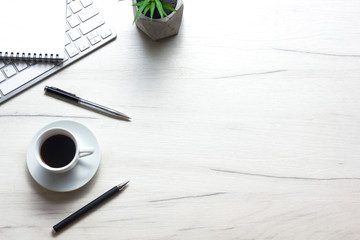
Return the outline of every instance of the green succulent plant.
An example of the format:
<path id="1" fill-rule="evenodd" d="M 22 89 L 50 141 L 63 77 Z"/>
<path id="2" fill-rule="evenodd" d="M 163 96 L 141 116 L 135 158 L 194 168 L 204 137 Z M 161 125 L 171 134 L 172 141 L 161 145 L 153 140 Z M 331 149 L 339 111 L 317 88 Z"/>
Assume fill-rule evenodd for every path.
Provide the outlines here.
<path id="1" fill-rule="evenodd" d="M 165 17 L 167 15 L 164 9 L 170 10 L 171 11 L 176 12 L 176 10 L 168 4 L 163 2 L 160 0 L 145 0 L 140 2 L 139 2 L 132 5 L 133 6 L 137 6 L 138 8 L 135 18 L 133 22 L 134 23 L 140 15 L 142 12 L 144 16 L 150 9 L 150 15 L 151 21 L 156 7 L 159 13 L 161 18 Z"/>

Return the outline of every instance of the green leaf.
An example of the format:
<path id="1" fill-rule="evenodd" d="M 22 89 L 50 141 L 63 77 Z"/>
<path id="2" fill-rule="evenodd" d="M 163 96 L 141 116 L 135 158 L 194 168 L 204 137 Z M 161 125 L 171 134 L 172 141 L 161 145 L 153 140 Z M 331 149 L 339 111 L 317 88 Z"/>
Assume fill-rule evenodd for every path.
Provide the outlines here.
<path id="1" fill-rule="evenodd" d="M 167 14 L 164 9 L 162 9 L 164 16 L 167 16 Z"/>
<path id="2" fill-rule="evenodd" d="M 132 5 L 133 6 L 141 6 L 143 4 L 143 0 L 142 2 L 139 2 Z"/>
<path id="3" fill-rule="evenodd" d="M 143 14 L 145 17 L 146 14 L 149 10 L 151 5 L 147 5 L 144 10 Z"/>
<path id="4" fill-rule="evenodd" d="M 171 11 L 176 12 L 176 10 L 170 5 L 166 3 L 162 2 L 162 7 L 166 9 Z"/>
<path id="5" fill-rule="evenodd" d="M 155 2 L 152 1 L 150 7 L 152 8 L 150 8 L 151 22 L 152 20 L 155 9 Z"/>
<path id="6" fill-rule="evenodd" d="M 160 1 L 161 0 L 155 0 L 156 4 L 156 6 L 160 15 L 161 18 L 165 17 L 164 16 L 164 12 L 163 14 L 164 11 L 162 7 L 162 5 Z"/>
<path id="7" fill-rule="evenodd" d="M 139 8 L 137 12 L 134 20 L 133 23 L 135 23 L 135 22 L 140 15 L 141 13 L 148 4 L 149 4 L 150 0 L 147 0 L 143 1 L 141 6 Z"/>

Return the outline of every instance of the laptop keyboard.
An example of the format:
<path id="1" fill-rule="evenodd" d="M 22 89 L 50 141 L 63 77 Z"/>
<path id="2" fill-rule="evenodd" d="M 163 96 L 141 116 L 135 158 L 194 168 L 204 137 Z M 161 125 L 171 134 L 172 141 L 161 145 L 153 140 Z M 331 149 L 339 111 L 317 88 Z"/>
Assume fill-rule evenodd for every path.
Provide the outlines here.
<path id="1" fill-rule="evenodd" d="M 38 63 L 26 61 L 14 61 L 0 60 L 0 104 L 5 101 L 58 71 L 77 60 L 88 54 L 112 40 L 116 38 L 116 33 L 108 26 L 96 7 L 92 0 L 67 0 L 66 32 L 65 35 L 65 58 L 60 63 Z"/>

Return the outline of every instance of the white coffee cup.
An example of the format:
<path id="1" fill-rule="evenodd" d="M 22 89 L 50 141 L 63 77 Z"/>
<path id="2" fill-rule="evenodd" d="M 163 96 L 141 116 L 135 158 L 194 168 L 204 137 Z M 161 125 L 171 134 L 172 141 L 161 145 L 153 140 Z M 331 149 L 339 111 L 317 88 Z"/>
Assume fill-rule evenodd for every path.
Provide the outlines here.
<path id="1" fill-rule="evenodd" d="M 64 128 L 55 127 L 44 131 L 39 135 L 35 142 L 35 147 L 34 151 L 35 157 L 39 164 L 45 169 L 51 172 L 56 173 L 63 173 L 68 171 L 72 169 L 78 162 L 80 158 L 90 155 L 94 152 L 94 148 L 90 147 L 79 147 L 78 141 L 74 135 L 68 130 Z"/>

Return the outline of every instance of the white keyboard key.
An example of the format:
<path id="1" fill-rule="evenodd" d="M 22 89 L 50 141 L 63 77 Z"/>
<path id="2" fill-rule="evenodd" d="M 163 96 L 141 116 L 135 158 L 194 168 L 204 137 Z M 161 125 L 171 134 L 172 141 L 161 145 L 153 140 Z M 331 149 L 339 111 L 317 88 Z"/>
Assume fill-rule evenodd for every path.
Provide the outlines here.
<path id="1" fill-rule="evenodd" d="M 6 79 L 3 73 L 0 71 L 0 82 L 4 81 Z"/>
<path id="2" fill-rule="evenodd" d="M 14 67 L 12 66 L 14 65 L 7 65 L 7 66 L 3 68 L 3 70 L 7 77 L 9 78 L 17 73 L 16 72 L 16 71 Z"/>
<path id="3" fill-rule="evenodd" d="M 69 4 L 71 9 L 73 13 L 75 13 L 79 12 L 82 8 L 82 7 L 79 2 L 80 1 L 74 1 Z"/>
<path id="4" fill-rule="evenodd" d="M 69 44 L 71 42 L 68 36 L 66 34 L 65 36 L 65 45 Z"/>
<path id="5" fill-rule="evenodd" d="M 80 51 L 83 51 L 89 48 L 90 46 L 90 45 L 86 38 L 84 37 L 76 41 L 76 45 L 77 45 Z"/>
<path id="6" fill-rule="evenodd" d="M 5 64 L 4 62 L 0 60 L 0 68 L 6 65 Z"/>
<path id="7" fill-rule="evenodd" d="M 16 62 L 14 63 L 16 67 L 19 72 L 25 69 L 26 67 L 27 69 L 27 64 L 24 62 Z"/>
<path id="8" fill-rule="evenodd" d="M 68 24 L 66 22 L 65 25 L 65 30 L 66 32 L 70 30 L 70 28 Z"/>
<path id="9" fill-rule="evenodd" d="M 70 26 L 73 28 L 80 24 L 80 22 L 79 18 L 75 15 L 72 16 L 67 19 L 67 20 Z"/>
<path id="10" fill-rule="evenodd" d="M 101 37 L 99 35 L 95 37 L 91 39 L 90 38 L 90 42 L 93 46 L 94 45 L 101 41 Z"/>
<path id="11" fill-rule="evenodd" d="M 71 29 L 68 33 L 70 37 L 73 41 L 80 38 L 81 36 L 80 32 L 76 29 Z"/>
<path id="12" fill-rule="evenodd" d="M 72 15 L 72 14 L 69 8 L 67 8 L 66 11 L 66 17 L 68 17 Z"/>
<path id="13" fill-rule="evenodd" d="M 97 31 L 93 31 L 87 34 L 87 38 L 90 40 L 95 37 L 99 35 L 98 34 Z"/>
<path id="14" fill-rule="evenodd" d="M 4 95 L 8 94 L 9 93 L 42 74 L 53 68 L 55 65 L 51 63 L 43 63 L 39 64 L 36 64 L 24 71 L 17 74 L 10 79 L 6 81 L 1 82 L 0 85 L 0 89 Z"/>
<path id="15" fill-rule="evenodd" d="M 64 52 L 64 57 L 63 61 L 67 61 L 69 58 L 67 54 L 65 53 Z"/>
<path id="16" fill-rule="evenodd" d="M 64 57 L 60 63 L 58 64 L 61 64 L 68 60 L 69 59 L 67 53 L 66 55 L 66 51 L 65 50 Z"/>
<path id="17" fill-rule="evenodd" d="M 92 4 L 92 0 L 81 0 L 82 5 L 86 8 L 87 7 Z"/>
<path id="18" fill-rule="evenodd" d="M 83 35 L 84 35 L 95 29 L 100 26 L 104 24 L 104 21 L 102 17 L 98 15 L 94 17 L 85 22 L 81 25 L 80 24 L 80 29 Z"/>
<path id="19" fill-rule="evenodd" d="M 70 44 L 65 47 L 66 51 L 70 57 L 72 57 L 78 54 L 79 52 L 74 43 L 72 43 Z"/>
<path id="20" fill-rule="evenodd" d="M 101 37 L 104 39 L 111 35 L 112 33 L 110 29 L 105 29 L 107 30 L 103 30 L 101 33 Z"/>
<path id="21" fill-rule="evenodd" d="M 97 14 L 98 14 L 98 10 L 93 6 L 90 7 L 86 9 L 85 9 L 79 13 L 79 16 L 82 22 L 83 22 L 89 19 Z"/>

